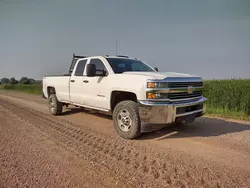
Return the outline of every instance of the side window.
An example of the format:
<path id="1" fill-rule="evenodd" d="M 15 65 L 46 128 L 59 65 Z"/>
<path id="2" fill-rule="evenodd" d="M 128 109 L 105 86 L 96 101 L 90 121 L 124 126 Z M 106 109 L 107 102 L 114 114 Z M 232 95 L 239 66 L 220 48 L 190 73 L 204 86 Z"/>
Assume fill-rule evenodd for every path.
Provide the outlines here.
<path id="1" fill-rule="evenodd" d="M 107 70 L 103 63 L 100 59 L 91 59 L 90 63 L 93 64 L 95 64 L 96 68 L 96 75 L 99 76 L 103 76 L 103 73 L 104 71 L 107 72 Z"/>
<path id="2" fill-rule="evenodd" d="M 77 67 L 75 72 L 75 76 L 83 76 L 83 74 L 87 60 L 82 60 L 78 62 Z"/>

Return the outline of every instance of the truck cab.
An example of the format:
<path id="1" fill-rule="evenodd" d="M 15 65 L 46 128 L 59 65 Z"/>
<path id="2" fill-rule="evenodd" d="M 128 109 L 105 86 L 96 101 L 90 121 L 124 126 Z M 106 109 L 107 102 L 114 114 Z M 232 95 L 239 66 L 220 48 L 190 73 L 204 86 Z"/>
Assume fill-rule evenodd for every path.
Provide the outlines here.
<path id="1" fill-rule="evenodd" d="M 112 115 L 116 131 L 122 138 L 132 139 L 141 135 L 141 123 L 167 124 L 172 123 L 182 123 L 191 122 L 196 118 L 202 116 L 205 112 L 205 104 L 206 98 L 202 96 L 203 83 L 201 77 L 185 74 L 169 72 L 160 72 L 143 61 L 125 56 L 79 56 L 73 55 L 73 59 L 68 74 L 59 76 L 45 76 L 43 79 L 43 94 L 49 101 L 49 107 L 51 114 L 58 115 L 62 113 L 63 105 L 73 105 L 96 110 Z"/>

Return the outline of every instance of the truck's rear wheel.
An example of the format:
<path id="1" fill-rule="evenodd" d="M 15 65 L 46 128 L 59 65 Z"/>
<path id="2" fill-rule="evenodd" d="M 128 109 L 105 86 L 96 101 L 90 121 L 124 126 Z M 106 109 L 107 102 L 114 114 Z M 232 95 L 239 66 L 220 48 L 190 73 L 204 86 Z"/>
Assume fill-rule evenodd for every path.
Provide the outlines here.
<path id="1" fill-rule="evenodd" d="M 59 102 L 56 96 L 56 94 L 51 94 L 49 97 L 49 109 L 51 114 L 54 115 L 58 115 L 62 113 L 63 105 L 60 101 Z"/>
<path id="2" fill-rule="evenodd" d="M 113 113 L 113 119 L 115 128 L 117 133 L 122 137 L 126 139 L 133 139 L 141 135 L 141 126 L 139 112 L 136 102 L 132 101 L 122 101 L 115 106 Z"/>

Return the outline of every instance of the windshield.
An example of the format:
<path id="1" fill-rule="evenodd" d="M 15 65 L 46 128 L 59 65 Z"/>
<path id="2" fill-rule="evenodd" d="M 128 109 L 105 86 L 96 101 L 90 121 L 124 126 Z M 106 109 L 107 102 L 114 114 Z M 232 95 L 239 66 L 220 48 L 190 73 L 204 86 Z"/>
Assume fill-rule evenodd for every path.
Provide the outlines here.
<path id="1" fill-rule="evenodd" d="M 115 74 L 116 73 L 122 73 L 128 71 L 135 71 L 150 72 L 154 72 L 156 71 L 142 62 L 142 61 L 130 59 L 116 58 L 106 58 L 109 63 L 111 66 Z"/>

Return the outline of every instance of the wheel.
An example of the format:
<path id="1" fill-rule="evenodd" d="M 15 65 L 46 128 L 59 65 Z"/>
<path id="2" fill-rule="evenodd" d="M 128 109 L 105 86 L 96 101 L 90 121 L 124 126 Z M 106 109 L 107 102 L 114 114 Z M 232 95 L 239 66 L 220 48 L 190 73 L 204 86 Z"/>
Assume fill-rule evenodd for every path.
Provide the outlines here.
<path id="1" fill-rule="evenodd" d="M 49 109 L 51 114 L 54 115 L 58 115 L 62 113 L 63 105 L 60 101 L 59 102 L 56 96 L 56 94 L 51 94 L 49 97 Z"/>
<path id="2" fill-rule="evenodd" d="M 113 113 L 113 119 L 116 132 L 123 138 L 128 139 L 133 139 L 139 137 L 141 134 L 141 125 L 138 107 L 136 102 L 132 101 L 121 101 L 123 102 L 119 102 L 115 107 Z"/>

